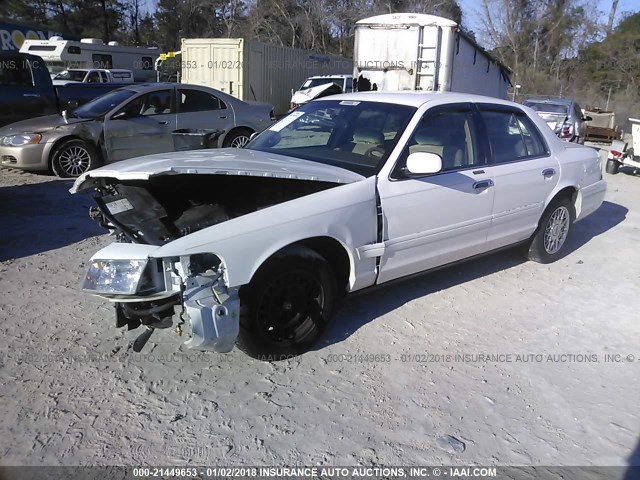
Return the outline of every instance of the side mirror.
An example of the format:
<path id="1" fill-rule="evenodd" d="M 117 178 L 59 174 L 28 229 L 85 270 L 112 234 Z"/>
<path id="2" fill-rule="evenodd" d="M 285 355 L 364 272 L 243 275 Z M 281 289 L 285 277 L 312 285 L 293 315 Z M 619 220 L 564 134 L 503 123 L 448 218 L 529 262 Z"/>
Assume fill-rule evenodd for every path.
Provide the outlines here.
<path id="1" fill-rule="evenodd" d="M 249 140 L 253 140 L 258 134 L 258 132 L 253 132 L 250 136 Z"/>
<path id="2" fill-rule="evenodd" d="M 78 101 L 74 99 L 67 101 L 67 108 L 71 110 L 77 108 L 79 105 Z"/>
<path id="3" fill-rule="evenodd" d="M 415 152 L 408 156 L 406 164 L 406 169 L 409 174 L 414 175 L 426 175 L 438 173 L 442 170 L 442 159 L 438 154 L 427 152 Z"/>

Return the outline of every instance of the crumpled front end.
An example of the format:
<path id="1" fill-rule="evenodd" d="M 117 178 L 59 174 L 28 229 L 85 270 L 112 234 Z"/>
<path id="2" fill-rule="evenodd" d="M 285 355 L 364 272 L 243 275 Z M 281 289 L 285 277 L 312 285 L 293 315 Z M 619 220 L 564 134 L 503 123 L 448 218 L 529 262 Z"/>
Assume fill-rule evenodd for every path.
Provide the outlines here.
<path id="1" fill-rule="evenodd" d="M 145 330 L 134 344 L 134 350 L 140 351 L 154 330 L 173 328 L 179 336 L 183 336 L 183 325 L 189 324 L 191 330 L 185 333 L 189 337 L 184 343 L 188 348 L 228 353 L 234 346 L 239 330 L 239 315 L 240 305 L 237 288 L 227 288 L 224 261 L 212 254 L 200 254 L 169 258 L 156 258 L 152 255 L 158 246 L 123 243 L 114 243 L 97 252 L 93 257 L 82 285 L 83 291 L 105 298 L 115 303 L 117 327 L 127 326 L 129 330 L 144 326 Z"/>

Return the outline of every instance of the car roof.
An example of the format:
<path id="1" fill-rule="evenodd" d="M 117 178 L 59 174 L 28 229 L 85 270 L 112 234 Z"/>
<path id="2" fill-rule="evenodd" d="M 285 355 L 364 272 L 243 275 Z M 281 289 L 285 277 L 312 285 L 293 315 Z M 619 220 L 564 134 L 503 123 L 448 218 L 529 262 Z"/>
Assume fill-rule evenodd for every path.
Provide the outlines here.
<path id="1" fill-rule="evenodd" d="M 570 105 L 576 102 L 571 99 L 556 97 L 531 97 L 523 101 L 523 103 L 529 102 L 542 103 L 549 103 L 566 105 Z"/>
<path id="2" fill-rule="evenodd" d="M 432 92 L 410 91 L 370 91 L 368 92 L 357 92 L 334 95 L 314 100 L 314 102 L 321 101 L 337 100 L 346 101 L 366 101 L 388 103 L 393 103 L 416 107 L 416 108 L 430 102 L 443 100 L 452 103 L 472 102 L 473 103 L 489 103 L 514 106 L 518 104 L 502 99 L 492 97 L 470 94 L 451 92 Z"/>

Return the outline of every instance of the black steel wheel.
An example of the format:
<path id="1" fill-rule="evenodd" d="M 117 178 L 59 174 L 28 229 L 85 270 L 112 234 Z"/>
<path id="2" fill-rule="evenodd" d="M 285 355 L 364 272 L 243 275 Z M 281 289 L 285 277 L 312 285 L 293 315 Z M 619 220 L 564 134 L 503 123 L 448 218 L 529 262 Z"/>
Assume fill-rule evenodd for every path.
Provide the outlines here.
<path id="1" fill-rule="evenodd" d="M 253 280 L 241 293 L 241 307 L 240 332 L 238 343 L 239 347 L 253 357 L 265 360 L 279 360 L 302 353 L 321 336 L 329 322 L 334 308 L 336 297 L 336 283 L 333 273 L 325 259 L 314 251 L 303 247 L 293 247 L 278 254 L 264 264 L 256 274 Z"/>

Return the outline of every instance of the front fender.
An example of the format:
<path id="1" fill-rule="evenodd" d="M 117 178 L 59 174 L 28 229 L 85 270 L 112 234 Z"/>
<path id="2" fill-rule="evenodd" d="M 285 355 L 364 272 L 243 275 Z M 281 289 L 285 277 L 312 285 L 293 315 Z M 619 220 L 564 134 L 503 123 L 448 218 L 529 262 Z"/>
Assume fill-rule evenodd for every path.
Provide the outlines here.
<path id="1" fill-rule="evenodd" d="M 339 186 L 264 209 L 215 225 L 178 239 L 158 248 L 152 255 L 157 258 L 180 257 L 201 253 L 213 253 L 224 262 L 227 287 L 236 287 L 248 284 L 259 267 L 272 255 L 286 246 L 305 239 L 316 237 L 329 237 L 339 242 L 346 250 L 350 258 L 351 268 L 349 284 L 351 290 L 372 284 L 375 278 L 375 258 L 358 258 L 357 247 L 376 242 L 377 224 L 376 218 L 375 176 L 361 181 Z"/>

